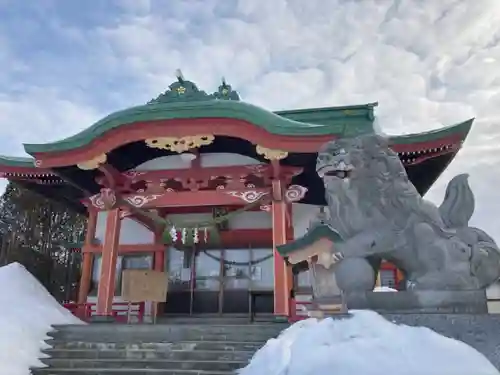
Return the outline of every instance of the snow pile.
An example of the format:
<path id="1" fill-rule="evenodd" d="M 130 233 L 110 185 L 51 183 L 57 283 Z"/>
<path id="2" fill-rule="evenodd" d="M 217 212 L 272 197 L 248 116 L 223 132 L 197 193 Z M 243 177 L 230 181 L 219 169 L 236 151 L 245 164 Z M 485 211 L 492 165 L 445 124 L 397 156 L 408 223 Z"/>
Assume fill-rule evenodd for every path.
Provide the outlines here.
<path id="1" fill-rule="evenodd" d="M 51 324 L 84 324 L 56 302 L 44 287 L 19 263 L 13 263 L 6 266 L 0 267 L 0 304 L 1 308 L 0 315 L 0 375 L 28 375 L 30 366 L 39 367 L 43 366 L 38 359 L 41 355 L 40 350 L 49 347 L 43 342 L 47 338 L 46 333 L 51 330 Z"/>
<path id="2" fill-rule="evenodd" d="M 326 374 L 345 375 L 383 375 L 395 373 L 406 375 L 496 375 L 500 374 L 488 360 L 476 350 L 461 342 L 444 337 L 427 328 L 392 324 L 373 311 L 352 311 L 352 318 L 339 320 L 327 319 L 322 320 L 308 319 L 296 323 L 281 333 L 277 339 L 271 339 L 256 353 L 248 366 L 239 371 L 239 375 L 322 375 Z"/>
<path id="3" fill-rule="evenodd" d="M 376 292 L 398 292 L 397 290 L 389 287 L 383 286 L 376 286 L 373 291 Z"/>

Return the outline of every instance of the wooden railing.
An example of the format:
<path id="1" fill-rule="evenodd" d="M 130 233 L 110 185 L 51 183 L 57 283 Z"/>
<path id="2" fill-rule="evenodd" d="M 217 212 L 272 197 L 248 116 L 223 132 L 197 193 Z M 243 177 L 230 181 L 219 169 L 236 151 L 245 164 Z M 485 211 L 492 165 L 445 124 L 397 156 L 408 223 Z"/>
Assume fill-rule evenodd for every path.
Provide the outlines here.
<path id="1" fill-rule="evenodd" d="M 143 302 L 133 303 L 117 302 L 112 305 L 112 315 L 117 322 L 123 323 L 127 323 L 130 316 L 135 316 L 140 323 L 144 321 L 145 311 L 145 303 Z M 63 303 L 63 306 L 75 316 L 84 321 L 89 321 L 93 314 L 95 316 L 96 303 L 89 303 L 79 304 L 72 302 Z"/>

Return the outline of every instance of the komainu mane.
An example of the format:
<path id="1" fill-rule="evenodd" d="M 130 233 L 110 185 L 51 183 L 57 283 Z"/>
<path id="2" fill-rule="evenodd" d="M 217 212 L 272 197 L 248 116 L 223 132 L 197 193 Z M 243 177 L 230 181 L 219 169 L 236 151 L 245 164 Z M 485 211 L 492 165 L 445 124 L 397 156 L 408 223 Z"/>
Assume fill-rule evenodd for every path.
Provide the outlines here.
<path id="1" fill-rule="evenodd" d="M 405 273 L 408 289 L 429 290 L 476 290 L 485 288 L 500 278 L 500 251 L 492 238 L 482 231 L 467 225 L 474 211 L 474 197 L 468 183 L 467 175 L 457 175 L 448 185 L 444 201 L 439 208 L 424 199 L 409 180 L 405 170 L 397 154 L 389 147 L 388 140 L 378 135 L 365 135 L 352 138 L 345 138 L 325 144 L 318 154 L 316 171 L 324 181 L 329 216 L 327 224 L 344 240 L 336 244 L 331 258 L 342 261 L 349 258 L 365 259 L 374 268 L 383 259 L 391 262 Z M 353 290 L 360 287 L 352 285 Z"/>

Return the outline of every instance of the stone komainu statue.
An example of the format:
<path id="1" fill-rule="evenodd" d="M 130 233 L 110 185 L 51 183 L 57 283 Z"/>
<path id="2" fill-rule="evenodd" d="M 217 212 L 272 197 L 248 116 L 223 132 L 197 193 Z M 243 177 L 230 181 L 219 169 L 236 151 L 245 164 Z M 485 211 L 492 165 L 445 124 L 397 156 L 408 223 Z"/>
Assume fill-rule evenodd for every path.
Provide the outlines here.
<path id="1" fill-rule="evenodd" d="M 345 138 L 330 142 L 323 146 L 318 155 L 316 171 L 324 182 L 329 215 L 326 224 L 342 238 L 332 251 L 332 257 L 337 263 L 333 269 L 339 286 L 346 292 L 372 290 L 375 282 L 375 275 L 382 259 L 393 263 L 405 274 L 408 289 L 423 290 L 477 290 L 485 288 L 500 278 L 500 252 L 494 240 L 483 231 L 467 225 L 474 211 L 474 197 L 468 183 L 468 175 L 457 175 L 448 185 L 444 201 L 439 208 L 423 199 L 409 179 L 397 154 L 389 147 L 388 140 L 378 135 L 364 135 L 353 138 Z M 371 272 L 359 272 L 360 262 L 369 266 Z M 355 273 L 356 277 L 348 276 Z"/>

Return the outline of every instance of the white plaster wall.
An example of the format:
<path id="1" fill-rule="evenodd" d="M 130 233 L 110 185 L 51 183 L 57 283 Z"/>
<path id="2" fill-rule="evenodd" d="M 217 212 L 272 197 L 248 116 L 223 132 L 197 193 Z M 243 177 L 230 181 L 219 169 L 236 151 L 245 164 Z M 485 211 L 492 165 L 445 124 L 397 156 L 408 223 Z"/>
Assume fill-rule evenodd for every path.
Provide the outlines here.
<path id="1" fill-rule="evenodd" d="M 214 153 L 210 154 L 201 154 L 201 167 L 208 167 L 231 166 L 244 165 L 248 165 L 263 164 L 260 162 L 250 157 L 242 155 L 230 153 Z M 136 167 L 135 170 L 145 171 L 162 170 L 189 169 L 191 165 L 191 161 L 184 159 L 179 155 L 171 155 L 150 160 Z"/>
<path id="2" fill-rule="evenodd" d="M 264 164 L 248 156 L 230 153 L 213 153 L 211 154 L 203 154 L 201 157 L 201 166 L 204 167 L 232 166 L 245 165 L 251 165 Z"/>
<path id="3" fill-rule="evenodd" d="M 150 244 L 154 243 L 154 233 L 143 225 L 130 218 L 125 218 L 121 220 L 120 240 L 119 244 Z M 104 240 L 106 224 L 107 212 L 99 212 L 96 227 L 96 237 L 102 244 Z"/>
<path id="4" fill-rule="evenodd" d="M 265 229 L 272 228 L 272 216 L 270 212 L 258 211 L 252 211 L 239 214 L 235 216 L 229 220 L 229 229 Z"/>
<path id="5" fill-rule="evenodd" d="M 310 225 L 310 222 L 317 216 L 320 211 L 320 207 L 318 206 L 296 203 L 292 204 L 292 212 L 294 232 L 294 238 L 296 239 L 302 237 L 306 232 Z"/>
<path id="6" fill-rule="evenodd" d="M 136 167 L 135 170 L 146 171 L 160 170 L 183 169 L 188 169 L 191 165 L 191 161 L 183 159 L 180 155 L 171 155 L 169 156 L 165 156 L 150 160 Z"/>

